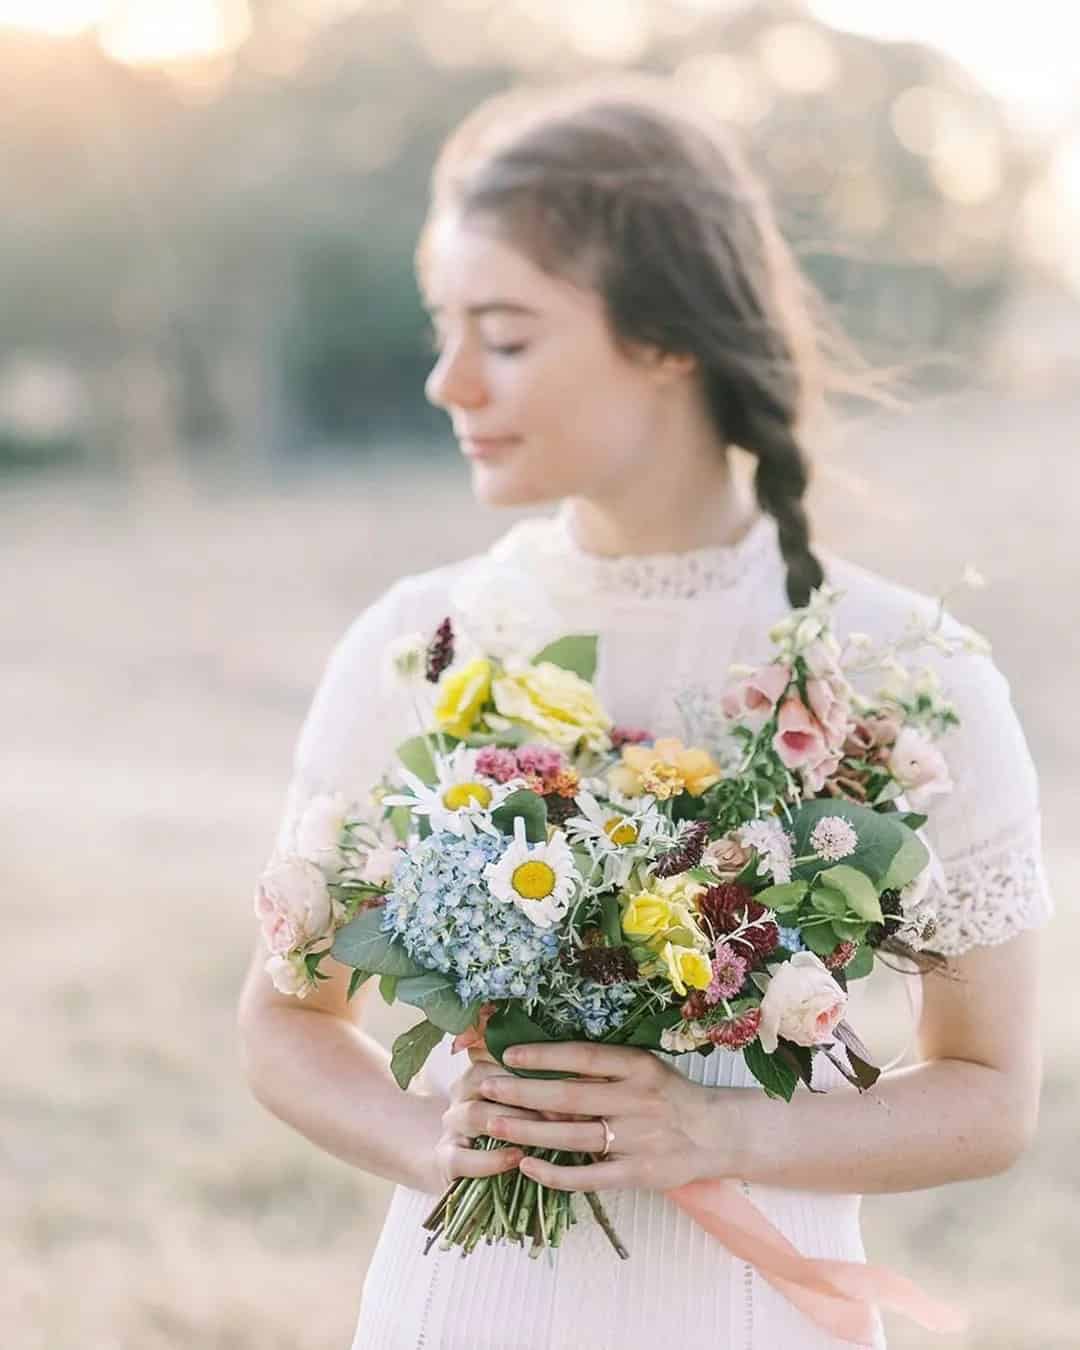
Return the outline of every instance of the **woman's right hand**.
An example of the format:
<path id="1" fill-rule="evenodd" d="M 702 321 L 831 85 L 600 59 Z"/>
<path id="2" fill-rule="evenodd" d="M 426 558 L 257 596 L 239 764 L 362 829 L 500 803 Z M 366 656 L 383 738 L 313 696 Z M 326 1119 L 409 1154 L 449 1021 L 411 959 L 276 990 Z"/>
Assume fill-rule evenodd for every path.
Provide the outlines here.
<path id="1" fill-rule="evenodd" d="M 508 1107 L 483 1097 L 479 1091 L 483 1083 L 494 1078 L 513 1076 L 490 1055 L 485 1046 L 481 1044 L 469 1049 L 470 1067 L 451 1085 L 448 1105 L 442 1116 L 442 1130 L 434 1151 L 435 1172 L 438 1178 L 437 1194 L 458 1177 L 488 1176 L 515 1169 L 525 1150 L 517 1146 L 503 1146 L 488 1150 L 471 1148 L 472 1139 L 488 1133 L 491 1121 L 497 1116 L 512 1116 L 538 1119 L 541 1113 L 528 1109 Z"/>

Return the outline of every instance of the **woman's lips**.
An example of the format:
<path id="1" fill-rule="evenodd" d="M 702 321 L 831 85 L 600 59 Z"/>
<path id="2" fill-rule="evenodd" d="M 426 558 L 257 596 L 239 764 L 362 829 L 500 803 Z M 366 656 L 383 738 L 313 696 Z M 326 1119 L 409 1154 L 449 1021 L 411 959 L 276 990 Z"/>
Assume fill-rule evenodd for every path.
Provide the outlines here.
<path id="1" fill-rule="evenodd" d="M 470 459 L 482 460 L 494 458 L 506 451 L 518 442 L 520 438 L 516 437 L 492 438 L 461 437 L 462 452 Z"/>

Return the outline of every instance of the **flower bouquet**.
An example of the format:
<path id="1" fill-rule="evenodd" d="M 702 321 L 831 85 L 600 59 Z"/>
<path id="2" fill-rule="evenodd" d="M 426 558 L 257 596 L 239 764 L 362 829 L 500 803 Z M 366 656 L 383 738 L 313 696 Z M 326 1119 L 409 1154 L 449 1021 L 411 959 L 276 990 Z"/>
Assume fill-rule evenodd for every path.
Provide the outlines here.
<path id="1" fill-rule="evenodd" d="M 432 638 L 401 638 L 388 653 L 392 670 L 417 691 L 431 685 L 431 709 L 367 804 L 320 796 L 307 805 L 288 856 L 276 858 L 260 882 L 255 903 L 271 954 L 266 967 L 278 988 L 303 998 L 325 975 L 319 965 L 328 954 L 354 969 L 348 995 L 374 976 L 385 999 L 414 1005 L 424 1016 L 393 1043 L 391 1071 L 404 1089 L 444 1036 L 461 1046 L 483 1040 L 496 1061 L 517 1043 L 586 1039 L 669 1054 L 737 1053 L 768 1094 L 789 1100 L 800 1081 L 812 1090 L 815 1058 L 822 1056 L 861 1091 L 880 1073 L 845 1018 L 849 986 L 890 953 L 933 967 L 932 856 L 920 834 L 933 800 L 952 786 L 936 741 L 958 720 L 930 671 L 912 672 L 900 658 L 926 642 L 947 651 L 982 642 L 967 630 L 946 638 L 939 617 L 880 650 L 858 633 L 841 641 L 832 630 L 837 592 L 825 587 L 772 631 L 773 659 L 758 669 L 739 669 L 719 705 L 721 735 L 697 745 L 615 725 L 594 690 L 597 638 L 567 635 L 526 661 L 480 653 L 455 661 L 455 633 L 446 619 Z M 432 1242 L 469 1252 L 482 1241 L 529 1244 L 530 1256 L 558 1245 L 575 1217 L 571 1197 L 515 1172 L 453 1181 L 426 1221 Z M 852 676 L 884 669 L 890 680 L 873 698 L 856 692 Z M 628 1255 L 594 1194 L 585 1199 L 621 1257 Z M 586 1162 L 586 1156 L 529 1149 L 554 1162 Z M 504 1147 L 495 1139 L 479 1138 L 475 1148 Z"/>

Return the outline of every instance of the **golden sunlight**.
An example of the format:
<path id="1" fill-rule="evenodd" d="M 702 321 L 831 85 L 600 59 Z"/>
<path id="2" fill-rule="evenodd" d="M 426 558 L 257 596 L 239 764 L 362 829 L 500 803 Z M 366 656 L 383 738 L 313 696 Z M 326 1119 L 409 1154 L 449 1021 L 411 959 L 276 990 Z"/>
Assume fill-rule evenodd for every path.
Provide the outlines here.
<path id="1" fill-rule="evenodd" d="M 250 13 L 247 0 L 0 0 L 0 26 L 23 28 L 55 36 L 71 36 L 94 28 L 103 49 L 114 59 L 130 64 L 162 64 L 216 57 L 237 47 L 250 31 Z"/>

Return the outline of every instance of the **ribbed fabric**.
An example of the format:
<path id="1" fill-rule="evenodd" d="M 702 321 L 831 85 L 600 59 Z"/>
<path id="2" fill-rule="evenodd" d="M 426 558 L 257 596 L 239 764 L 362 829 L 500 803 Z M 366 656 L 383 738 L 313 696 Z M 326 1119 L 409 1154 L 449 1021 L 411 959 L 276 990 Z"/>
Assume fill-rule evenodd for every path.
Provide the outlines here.
<path id="1" fill-rule="evenodd" d="M 688 1217 L 656 1192 L 606 1192 L 602 1199 L 631 1257 L 620 1261 L 581 1200 L 576 1201 L 581 1216 L 552 1257 L 531 1260 L 521 1250 L 478 1247 L 468 1258 L 434 1249 L 424 1256 L 422 1221 L 435 1199 L 401 1186 L 395 1190 L 388 1216 L 366 1277 L 354 1350 L 615 1350 L 699 1343 L 713 1350 L 837 1350 L 847 1344 L 823 1333 Z M 754 1185 L 746 1188 L 749 1197 L 805 1254 L 851 1260 L 865 1260 L 859 1229 L 859 1197 L 798 1192 Z M 719 1050 L 706 1060 L 692 1053 L 672 1062 L 692 1080 L 715 1087 L 754 1085 L 740 1057 Z M 425 1073 L 432 1089 L 447 1093 L 455 1076 L 469 1066 L 467 1056 L 452 1059 L 445 1041 L 434 1052 Z"/>
<path id="2" fill-rule="evenodd" d="M 383 654 L 390 639 L 415 631 L 430 634 L 446 614 L 480 648 L 497 639 L 516 626 L 531 652 L 564 633 L 596 633 L 600 638 L 595 686 L 618 724 L 693 741 L 706 736 L 732 662 L 755 665 L 773 656 L 768 630 L 789 612 L 775 525 L 765 516 L 734 546 L 614 559 L 595 558 L 576 547 L 563 515 L 520 522 L 487 552 L 451 566 L 403 578 L 356 619 L 331 657 L 301 734 L 278 849 L 288 852 L 298 815 L 313 792 L 342 792 L 361 800 L 386 767 L 396 744 L 417 731 L 410 695 L 382 681 Z M 553 1262 L 529 1260 L 519 1249 L 478 1248 L 470 1257 L 422 1251 L 420 1223 L 434 1198 L 398 1189 L 366 1278 L 354 1350 L 649 1350 L 681 1342 L 714 1350 L 818 1350 L 838 1346 L 679 1211 L 653 1192 L 606 1194 L 603 1199 L 632 1255 L 621 1263 L 587 1212 L 569 1232 Z M 1053 911 L 1040 856 L 1037 780 L 1005 678 L 986 655 L 948 657 L 930 650 L 916 660 L 936 671 L 961 720 L 942 745 L 954 784 L 953 793 L 935 801 L 926 835 L 945 871 L 943 939 L 952 955 L 1044 923 Z M 753 1186 L 747 1192 L 773 1222 L 807 1255 L 862 1260 L 858 1199 Z M 839 633 L 865 632 L 878 645 L 900 635 L 913 612 L 933 616 L 936 602 L 823 552 L 828 581 L 843 593 L 835 615 Z M 692 1054 L 675 1062 L 694 1080 L 719 1087 L 749 1085 L 740 1057 L 718 1051 L 706 1060 Z M 441 1047 L 431 1059 L 431 1077 L 445 1091 L 458 1067 Z"/>

